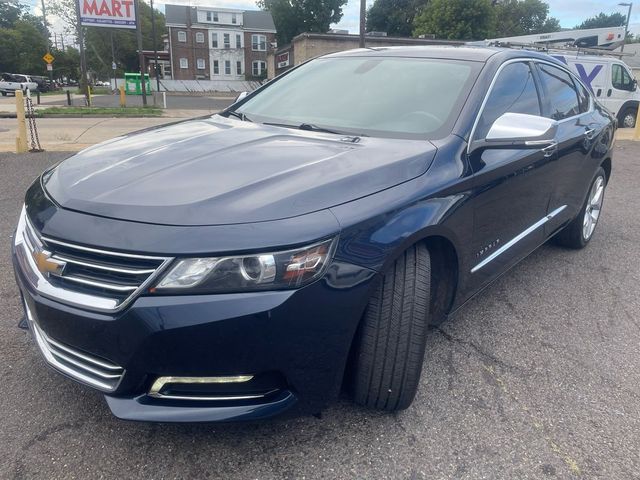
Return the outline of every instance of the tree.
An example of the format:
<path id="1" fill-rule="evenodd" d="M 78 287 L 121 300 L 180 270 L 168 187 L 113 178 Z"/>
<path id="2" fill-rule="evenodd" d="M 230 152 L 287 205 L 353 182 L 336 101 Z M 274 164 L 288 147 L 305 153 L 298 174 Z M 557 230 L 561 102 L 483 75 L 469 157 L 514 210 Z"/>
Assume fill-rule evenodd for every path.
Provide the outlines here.
<path id="1" fill-rule="evenodd" d="M 595 16 L 587 19 L 575 27 L 578 29 L 585 29 L 600 28 L 626 26 L 626 16 L 619 12 L 608 14 L 602 12 Z"/>
<path id="2" fill-rule="evenodd" d="M 46 66 L 40 57 L 47 52 L 48 44 L 48 33 L 41 19 L 28 13 L 24 7 L 17 2 L 1 2 L 0 7 L 0 71 L 29 74 L 44 74 Z"/>
<path id="3" fill-rule="evenodd" d="M 419 11 L 421 5 L 418 0 L 376 0 L 372 6 L 368 9 L 366 17 L 366 31 L 382 31 L 391 36 L 410 37 L 412 33 L 414 20 Z"/>
<path id="4" fill-rule="evenodd" d="M 17 2 L 7 1 L 2 0 L 4 1 L 0 1 L 0 28 L 12 28 L 16 22 L 21 16 L 24 10 L 24 6 Z"/>
<path id="5" fill-rule="evenodd" d="M 549 10 L 549 6 L 541 0 L 503 0 L 495 5 L 495 32 L 491 37 L 506 37 L 551 32 L 560 30 L 560 25 L 558 20 L 552 17 L 548 17 Z"/>
<path id="6" fill-rule="evenodd" d="M 271 13 L 276 27 L 278 44 L 283 45 L 289 43 L 296 35 L 306 32 L 324 33 L 328 31 L 331 24 L 339 22 L 342 17 L 342 8 L 348 0 L 257 0 L 257 6 Z"/>
<path id="7" fill-rule="evenodd" d="M 489 38 L 494 31 L 494 11 L 491 0 L 431 0 L 414 20 L 414 35 L 432 34 L 441 39 L 466 40 L 476 40 Z"/>

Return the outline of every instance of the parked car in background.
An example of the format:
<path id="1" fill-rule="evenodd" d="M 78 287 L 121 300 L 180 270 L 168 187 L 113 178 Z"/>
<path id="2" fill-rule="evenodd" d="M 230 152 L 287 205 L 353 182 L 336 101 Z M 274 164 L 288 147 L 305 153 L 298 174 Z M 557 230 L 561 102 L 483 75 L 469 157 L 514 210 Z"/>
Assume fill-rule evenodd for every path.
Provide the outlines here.
<path id="1" fill-rule="evenodd" d="M 42 76 L 30 76 L 31 80 L 36 83 L 38 87 L 37 86 L 38 91 L 45 93 L 54 90 L 55 86 L 53 82 L 46 77 Z"/>
<path id="2" fill-rule="evenodd" d="M 0 73 L 0 93 L 4 96 L 10 93 L 14 95 L 17 90 L 21 90 L 25 93 L 27 89 L 34 91 L 37 89 L 37 84 L 25 76 L 6 73 Z"/>
<path id="3" fill-rule="evenodd" d="M 34 81 L 32 79 L 29 75 L 17 74 L 13 74 L 13 77 L 17 80 L 24 86 L 23 90 L 24 90 L 28 89 L 32 91 L 36 91 L 38 88 L 38 84 Z"/>
<path id="4" fill-rule="evenodd" d="M 46 170 L 28 189 L 12 246 L 12 259 L 27 321 L 37 345 L 49 365 L 68 377 L 103 392 L 113 413 L 123 419 L 168 422 L 226 421 L 267 418 L 288 411 L 317 413 L 345 387 L 359 405 L 391 412 L 409 407 L 418 389 L 430 325 L 437 325 L 548 239 L 575 250 L 589 245 L 598 223 L 611 170 L 615 120 L 574 73 L 549 55 L 518 50 L 464 47 L 400 47 L 352 50 L 319 57 L 294 68 L 240 99 L 220 114 L 135 133 L 90 148 Z"/>

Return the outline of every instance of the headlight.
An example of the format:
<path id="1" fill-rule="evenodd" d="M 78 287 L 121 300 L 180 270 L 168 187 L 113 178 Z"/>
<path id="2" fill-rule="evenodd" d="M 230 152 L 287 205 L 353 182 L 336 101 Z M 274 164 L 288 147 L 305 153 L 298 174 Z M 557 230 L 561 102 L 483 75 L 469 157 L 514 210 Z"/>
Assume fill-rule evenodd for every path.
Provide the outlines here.
<path id="1" fill-rule="evenodd" d="M 251 255 L 223 257 L 193 258 L 186 258 L 178 260 L 156 285 L 150 289 L 150 293 L 164 294 L 187 293 L 215 293 L 297 288 L 322 276 L 332 256 L 335 244 L 335 238 L 301 248 L 279 252 Z"/>

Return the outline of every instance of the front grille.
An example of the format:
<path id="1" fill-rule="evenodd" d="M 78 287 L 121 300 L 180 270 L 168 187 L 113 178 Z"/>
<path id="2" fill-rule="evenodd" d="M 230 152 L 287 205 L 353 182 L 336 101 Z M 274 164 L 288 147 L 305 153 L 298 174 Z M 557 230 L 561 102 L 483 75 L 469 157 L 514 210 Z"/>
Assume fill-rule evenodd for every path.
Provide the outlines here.
<path id="1" fill-rule="evenodd" d="M 33 264 L 51 288 L 41 291 L 44 295 L 52 296 L 57 300 L 99 310 L 117 310 L 123 307 L 149 286 L 156 276 L 167 266 L 171 258 L 140 255 L 110 251 L 73 244 L 41 236 L 30 223 L 29 219 L 25 216 L 23 237 L 27 255 L 33 257 Z"/>
<path id="2" fill-rule="evenodd" d="M 25 309 L 30 326 L 40 350 L 48 363 L 61 372 L 79 381 L 105 392 L 111 392 L 116 389 L 125 373 L 123 368 L 109 361 L 81 351 L 59 342 L 47 336 L 37 324 L 29 308 L 25 302 Z"/>

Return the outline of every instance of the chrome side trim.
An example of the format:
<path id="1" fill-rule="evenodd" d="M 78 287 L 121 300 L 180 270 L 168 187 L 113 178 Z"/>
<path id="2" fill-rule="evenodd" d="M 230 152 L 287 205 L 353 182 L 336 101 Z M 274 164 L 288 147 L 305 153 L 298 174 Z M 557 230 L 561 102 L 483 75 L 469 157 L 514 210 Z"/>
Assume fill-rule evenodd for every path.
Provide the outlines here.
<path id="1" fill-rule="evenodd" d="M 563 205 L 550 213 L 532 225 L 505 244 L 471 269 L 471 273 L 474 273 L 482 268 L 502 254 L 510 248 L 556 216 L 565 209 L 568 205 Z"/>

